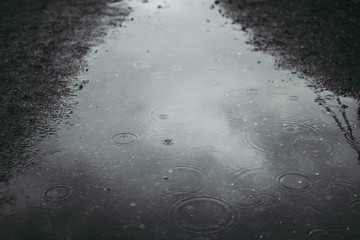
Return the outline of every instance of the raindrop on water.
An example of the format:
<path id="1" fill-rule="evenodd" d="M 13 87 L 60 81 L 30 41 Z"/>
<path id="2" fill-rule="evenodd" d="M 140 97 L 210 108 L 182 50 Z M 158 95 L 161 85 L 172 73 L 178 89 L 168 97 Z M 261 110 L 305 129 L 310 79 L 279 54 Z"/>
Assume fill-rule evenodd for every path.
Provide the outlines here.
<path id="1" fill-rule="evenodd" d="M 347 238 L 344 233 L 338 232 L 334 230 L 318 229 L 313 229 L 315 230 L 311 230 L 308 235 L 309 239 L 310 240 L 347 240 Z"/>
<path id="2" fill-rule="evenodd" d="M 134 62 L 133 65 L 135 68 L 144 69 L 151 67 L 147 64 L 143 62 Z"/>
<path id="3" fill-rule="evenodd" d="M 73 190 L 70 186 L 64 185 L 57 185 L 59 186 L 54 186 L 46 190 L 43 194 L 44 199 L 48 201 L 55 202 L 57 202 L 64 201 L 72 196 Z"/>
<path id="4" fill-rule="evenodd" d="M 231 228 L 235 223 L 237 219 L 236 213 L 228 203 L 221 199 L 209 196 L 195 196 L 183 199 L 182 199 L 177 202 L 170 208 L 170 212 L 171 220 L 179 227 L 184 231 L 198 234 L 203 233 L 215 233 L 225 231 Z"/>
<path id="5" fill-rule="evenodd" d="M 163 181 L 168 182 L 171 180 L 170 177 L 165 176 L 164 178 L 163 176 Z"/>
<path id="6" fill-rule="evenodd" d="M 166 145 L 171 145 L 175 142 L 171 139 L 165 139 L 164 141 L 163 139 L 163 144 Z"/>
<path id="7" fill-rule="evenodd" d="M 294 148 L 303 158 L 310 159 L 318 158 L 331 159 L 331 157 L 335 150 L 335 146 L 330 142 L 327 140 L 323 138 L 313 137 L 300 137 L 302 138 L 295 139 L 292 144 Z"/>
<path id="8" fill-rule="evenodd" d="M 289 100 L 293 101 L 297 101 L 301 98 L 300 97 L 295 95 L 291 95 L 290 97 L 289 95 Z"/>
<path id="9" fill-rule="evenodd" d="M 228 188 L 229 192 L 226 194 L 226 198 L 233 203 L 237 207 L 242 208 L 240 209 L 247 208 L 251 208 L 255 207 L 259 205 L 262 199 L 260 197 L 260 191 L 252 187 L 242 186 L 238 186 L 235 184 L 233 185 L 229 185 L 232 186 Z"/>
<path id="10" fill-rule="evenodd" d="M 163 181 L 167 183 L 160 186 L 164 189 L 160 189 L 164 198 L 172 198 L 175 196 L 186 196 L 191 193 L 192 194 L 198 194 L 206 189 L 211 181 L 214 179 L 206 168 L 204 167 L 189 165 L 190 166 L 182 165 L 184 166 L 175 166 L 164 169 L 163 176 L 164 176 Z"/>
<path id="11" fill-rule="evenodd" d="M 172 104 L 168 104 L 170 105 L 165 105 L 156 107 L 148 110 L 144 113 L 148 116 L 144 116 L 147 118 L 149 117 L 157 122 L 162 124 L 175 125 L 180 125 L 189 123 L 195 120 L 200 119 L 201 115 L 200 116 L 201 111 L 193 106 L 188 105 Z"/>
<path id="12" fill-rule="evenodd" d="M 123 132 L 125 133 L 119 133 L 112 136 L 111 141 L 116 145 L 131 145 L 136 143 L 139 141 L 140 137 L 139 135 L 133 133 L 129 133 Z"/>
<path id="13" fill-rule="evenodd" d="M 280 176 L 276 178 L 276 182 L 280 188 L 286 191 L 291 192 L 304 192 L 309 191 L 313 188 L 314 184 L 312 180 L 308 177 L 304 175 L 296 173 L 288 173 Z"/>
<path id="14" fill-rule="evenodd" d="M 168 119 L 168 115 L 164 114 L 160 114 L 158 117 L 160 118 L 158 119 L 164 119 L 162 120 L 167 119 Z"/>
<path id="15" fill-rule="evenodd" d="M 187 213 L 192 213 L 194 211 L 194 207 L 193 207 L 190 205 L 184 207 L 184 211 Z"/>
<path id="16" fill-rule="evenodd" d="M 283 128 L 285 132 L 290 133 L 296 133 L 298 130 L 298 126 L 291 124 L 283 124 Z"/>

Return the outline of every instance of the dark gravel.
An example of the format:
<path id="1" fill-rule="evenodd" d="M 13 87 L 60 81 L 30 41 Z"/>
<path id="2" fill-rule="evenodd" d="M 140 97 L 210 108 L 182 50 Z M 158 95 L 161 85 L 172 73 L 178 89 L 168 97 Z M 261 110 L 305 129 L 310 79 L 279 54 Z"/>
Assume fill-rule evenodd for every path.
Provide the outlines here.
<path id="1" fill-rule="evenodd" d="M 81 79 L 74 79 L 75 73 L 85 70 L 85 66 L 81 59 L 88 51 L 91 46 L 99 43 L 101 38 L 105 33 L 106 28 L 116 25 L 120 25 L 129 12 L 129 8 L 113 8 L 107 7 L 108 0 L 1 0 L 0 5 L 0 120 L 0 181 L 6 181 L 12 174 L 25 165 L 31 164 L 31 156 L 23 155 L 27 146 L 32 144 L 40 139 L 31 136 L 44 136 L 57 126 L 53 119 L 59 118 L 69 106 L 61 102 L 60 99 L 82 88 Z"/>
<path id="2" fill-rule="evenodd" d="M 244 31 L 251 32 L 249 43 L 253 45 L 255 50 L 260 50 L 278 56 L 278 66 L 296 71 L 306 77 L 316 78 L 316 90 L 329 89 L 338 94 L 360 98 L 360 0 L 279 0 L 275 1 L 267 0 L 221 0 L 214 2 L 214 5 L 221 5 L 223 14 L 231 18 L 234 24 L 240 23 Z"/>

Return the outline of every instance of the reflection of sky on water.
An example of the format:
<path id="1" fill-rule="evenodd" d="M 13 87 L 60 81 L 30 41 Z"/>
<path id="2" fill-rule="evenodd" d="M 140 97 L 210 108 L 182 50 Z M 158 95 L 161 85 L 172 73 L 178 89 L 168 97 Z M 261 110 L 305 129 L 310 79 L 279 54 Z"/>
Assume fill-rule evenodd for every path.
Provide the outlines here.
<path id="1" fill-rule="evenodd" d="M 229 20 L 223 18 L 214 10 L 209 9 L 211 1 L 172 1 L 158 8 L 158 3 L 132 3 L 134 21 L 126 23 L 125 27 L 113 32 L 89 56 L 89 71 L 79 77 L 91 80 L 77 97 L 79 103 L 55 136 L 51 136 L 39 147 L 39 163 L 30 172 L 15 178 L 10 186 L 8 196 L 17 195 L 17 210 L 11 205 L 7 206 L 9 212 L 21 212 L 25 209 L 52 209 L 52 213 L 40 218 L 57 224 L 65 218 L 63 214 L 75 215 L 82 225 L 79 229 L 61 229 L 70 236 L 81 235 L 81 230 L 91 228 L 105 218 L 111 227 L 119 223 L 123 230 L 100 231 L 109 227 L 102 223 L 93 235 L 104 239 L 125 234 L 140 236 L 145 230 L 157 235 L 156 239 L 168 236 L 191 239 L 222 236 L 226 239 L 232 239 L 239 234 L 275 237 L 293 236 L 296 240 L 309 234 L 310 238 L 341 232 L 323 229 L 318 220 L 322 215 L 313 209 L 322 209 L 339 204 L 350 212 L 347 216 L 331 211 L 332 216 L 339 214 L 346 219 L 358 219 L 358 164 L 356 151 L 347 142 L 344 133 L 358 136 L 355 100 L 341 98 L 342 104 L 346 104 L 346 114 L 336 109 L 341 105 L 330 92 L 316 94 L 306 86 L 305 81 L 285 71 L 274 70 L 274 58 L 249 50 L 244 33 L 234 30 Z M 313 200 L 319 198 L 313 190 L 328 182 L 336 182 L 339 178 L 349 182 L 350 188 L 343 189 L 349 197 L 316 205 Z M 331 194 L 342 194 L 341 185 L 333 193 L 331 189 L 321 192 L 321 198 L 338 199 Z M 9 224 L 20 221 L 17 214 L 9 214 Z M 326 224 L 339 226 L 336 218 L 330 218 Z M 246 226 L 248 230 L 241 233 L 235 226 Z M 352 221 L 345 221 L 345 226 L 355 227 Z M 306 218 L 304 225 L 295 223 Z M 27 227 L 21 229 L 25 232 L 30 231 Z M 298 196 L 303 203 L 298 204 Z"/>

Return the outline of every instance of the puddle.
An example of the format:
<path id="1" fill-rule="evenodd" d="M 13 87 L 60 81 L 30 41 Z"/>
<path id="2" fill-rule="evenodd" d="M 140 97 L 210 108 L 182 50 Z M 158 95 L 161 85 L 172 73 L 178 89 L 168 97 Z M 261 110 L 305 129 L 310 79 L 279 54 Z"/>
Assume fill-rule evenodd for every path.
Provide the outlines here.
<path id="1" fill-rule="evenodd" d="M 174 204 L 171 208 L 169 212 L 169 218 L 175 221 L 176 226 L 190 232 L 195 233 L 215 233 L 224 231 L 228 231 L 236 222 L 237 218 L 236 213 L 231 207 L 231 206 L 223 200 L 208 196 L 198 196 L 189 198 L 182 199 Z"/>
<path id="2" fill-rule="evenodd" d="M 133 133 L 118 133 L 111 137 L 111 141 L 116 145 L 127 145 L 136 144 L 140 138 L 141 137 Z"/>
<path id="3" fill-rule="evenodd" d="M 73 192 L 72 188 L 70 186 L 62 185 L 57 185 L 59 186 L 54 186 L 46 190 L 43 194 L 43 198 L 47 201 L 55 202 L 64 201 L 72 196 L 72 192 Z"/>
<path id="4" fill-rule="evenodd" d="M 296 193 L 310 191 L 313 187 L 314 184 L 312 180 L 308 177 L 304 175 L 297 173 L 288 173 L 277 177 L 276 181 L 280 188 L 286 191 L 288 191 Z"/>
<path id="5" fill-rule="evenodd" d="M 19 234 L 15 234 L 17 221 L 21 212 L 28 217 L 34 209 L 40 213 L 50 205 L 52 212 L 31 220 L 50 239 L 58 233 L 76 239 L 328 239 L 347 239 L 360 233 L 358 223 L 360 219 L 359 130 L 358 103 L 351 98 L 339 97 L 330 92 L 314 93 L 304 80 L 287 71 L 274 68 L 275 58 L 252 50 L 250 45 L 245 44 L 248 35 L 232 27 L 230 20 L 219 15 L 217 6 L 211 7 L 213 1 L 176 0 L 168 1 L 127 1 L 133 10 L 128 21 L 105 37 L 102 45 L 95 47 L 87 57 L 89 63 L 88 70 L 77 77 L 88 80 L 76 98 L 78 103 L 70 115 L 63 122 L 56 133 L 48 136 L 43 143 L 35 147 L 37 163 L 0 188 L 0 223 L 8 222 L 0 232 L 6 237 L 34 234 L 31 228 L 21 228 Z M 42 226 L 47 219 L 52 224 Z M 335 228 L 322 228 L 323 224 Z M 115 1 L 111 6 L 118 6 Z"/>

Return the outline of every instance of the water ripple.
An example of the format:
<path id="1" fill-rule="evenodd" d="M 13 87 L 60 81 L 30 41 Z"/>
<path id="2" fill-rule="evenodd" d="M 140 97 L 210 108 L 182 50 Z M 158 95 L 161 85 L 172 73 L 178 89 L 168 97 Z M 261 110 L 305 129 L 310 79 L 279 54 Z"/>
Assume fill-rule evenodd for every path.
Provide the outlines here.
<path id="1" fill-rule="evenodd" d="M 264 208 L 274 208 L 279 206 L 281 202 L 281 199 L 275 195 L 270 193 L 262 193 L 255 195 L 255 199 L 256 198 L 260 200 L 258 203 L 257 207 Z"/>
<path id="2" fill-rule="evenodd" d="M 177 201 L 169 210 L 169 217 L 178 227 L 187 232 L 194 233 L 216 233 L 226 231 L 230 229 L 237 221 L 237 214 L 231 206 L 230 204 L 221 199 L 215 197 L 209 196 L 194 196 Z"/>
<path id="3" fill-rule="evenodd" d="M 139 135 L 133 133 L 129 133 L 125 132 L 123 133 L 119 133 L 112 136 L 111 139 L 112 143 L 119 146 L 130 145 L 135 144 L 139 141 L 140 137 Z"/>
<path id="4" fill-rule="evenodd" d="M 257 122 L 248 124 L 245 131 L 240 132 L 243 143 L 250 148 L 262 154 L 272 154 L 278 151 L 284 152 L 286 150 L 290 151 L 294 146 L 290 144 L 297 141 L 295 140 L 300 136 L 306 135 L 311 137 L 314 136 L 314 137 L 310 139 L 320 139 L 319 134 L 320 133 L 317 128 L 305 123 L 290 122 L 286 121 L 282 122 L 272 122 L 269 120 L 264 120 Z M 296 145 L 295 143 L 295 147 L 302 148 Z M 302 141 L 299 138 L 298 141 Z"/>
<path id="5" fill-rule="evenodd" d="M 312 112 L 315 111 L 307 102 L 308 100 L 305 98 L 301 98 L 295 95 L 289 95 L 291 96 L 285 95 L 282 95 L 278 96 L 274 96 L 271 101 L 268 101 L 267 103 L 272 112 L 277 113 L 279 119 L 290 120 L 294 121 L 299 120 L 310 117 Z"/>
<path id="6" fill-rule="evenodd" d="M 315 137 L 309 136 L 307 137 L 301 137 L 293 141 L 292 146 L 293 144 L 293 147 L 302 158 L 311 159 L 316 159 L 323 158 L 327 159 L 332 158 L 332 156 L 335 151 L 335 145 L 329 141 L 325 139 L 320 137 Z"/>
<path id="7" fill-rule="evenodd" d="M 213 181 L 215 177 L 204 167 L 193 165 L 180 165 L 176 166 L 168 166 L 162 171 L 162 175 L 158 175 L 161 177 L 161 182 L 157 180 L 157 184 L 161 191 L 164 196 L 167 197 L 182 196 L 192 194 L 197 194 L 202 192 L 209 188 L 209 184 Z"/>
<path id="8" fill-rule="evenodd" d="M 359 239 L 360 236 L 359 233 L 354 232 L 349 230 L 337 229 L 317 228 L 309 231 L 307 239 L 312 240 L 322 240 L 326 239 L 333 240 L 348 240 Z"/>
<path id="9" fill-rule="evenodd" d="M 64 201 L 68 199 L 72 196 L 73 190 L 70 186 L 64 185 L 59 185 L 51 187 L 44 191 L 43 196 L 43 197 L 46 201 L 55 202 L 59 202 Z"/>
<path id="10" fill-rule="evenodd" d="M 110 137 L 110 141 L 103 142 L 96 147 L 95 152 L 101 158 L 111 167 L 127 167 L 139 164 L 142 164 L 155 158 L 158 153 L 158 151 L 148 144 L 149 139 L 145 136 L 140 136 L 140 135 L 128 132 L 124 132 L 122 133 L 118 133 Z"/>
<path id="11" fill-rule="evenodd" d="M 194 106 L 182 104 L 174 103 L 176 104 L 170 104 L 166 105 L 158 106 L 148 109 L 145 113 L 145 118 L 156 122 L 161 124 L 174 125 L 181 125 L 186 124 L 199 119 L 201 116 L 202 111 Z"/>
<path id="12" fill-rule="evenodd" d="M 261 196 L 261 191 L 251 186 L 245 186 L 240 184 L 242 183 L 231 183 L 224 189 L 225 193 L 224 197 L 234 204 L 237 207 L 241 209 L 248 208 L 252 208 L 260 205 L 261 201 L 262 201 Z"/>
<path id="13" fill-rule="evenodd" d="M 288 192 L 301 193 L 311 191 L 314 186 L 314 181 L 310 178 L 307 176 L 297 173 L 289 173 L 278 176 L 276 179 L 276 182 L 281 189 Z"/>
<path id="14" fill-rule="evenodd" d="M 150 67 L 147 63 L 136 61 L 138 62 L 134 62 L 133 65 L 135 68 L 144 69 L 146 69 Z"/>
<path id="15" fill-rule="evenodd" d="M 238 104 L 247 104 L 257 102 L 261 100 L 262 98 L 261 92 L 262 93 L 261 89 L 257 88 L 249 88 L 247 89 L 236 89 L 225 92 L 225 98 L 229 101 Z"/>
<path id="16" fill-rule="evenodd" d="M 269 171 L 264 165 L 260 165 L 258 166 L 254 166 L 250 168 L 246 168 L 244 167 L 239 169 L 235 169 L 227 172 L 222 176 L 223 180 L 233 184 L 236 183 L 240 183 L 243 185 L 249 186 L 253 186 L 256 188 L 263 189 L 267 189 L 273 185 L 274 174 L 270 172 Z"/>

